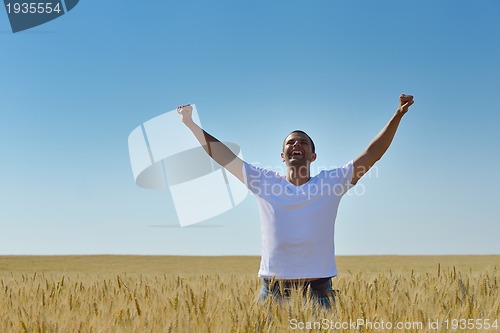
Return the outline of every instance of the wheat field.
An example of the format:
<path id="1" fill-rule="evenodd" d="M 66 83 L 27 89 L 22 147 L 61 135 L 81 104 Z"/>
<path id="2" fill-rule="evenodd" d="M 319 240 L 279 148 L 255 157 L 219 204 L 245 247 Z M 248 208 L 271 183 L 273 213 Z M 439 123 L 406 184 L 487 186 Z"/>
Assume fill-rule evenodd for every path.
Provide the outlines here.
<path id="1" fill-rule="evenodd" d="M 259 257 L 181 257 L 159 256 L 0 256 L 0 332 L 253 332 L 500 332 L 500 256 L 384 256 L 338 257 L 339 275 L 334 280 L 334 288 L 339 291 L 334 308 L 330 311 L 315 308 L 301 297 L 297 291 L 288 302 L 278 304 L 269 301 L 263 304 L 256 302 L 261 283 L 256 276 L 259 264 Z"/>

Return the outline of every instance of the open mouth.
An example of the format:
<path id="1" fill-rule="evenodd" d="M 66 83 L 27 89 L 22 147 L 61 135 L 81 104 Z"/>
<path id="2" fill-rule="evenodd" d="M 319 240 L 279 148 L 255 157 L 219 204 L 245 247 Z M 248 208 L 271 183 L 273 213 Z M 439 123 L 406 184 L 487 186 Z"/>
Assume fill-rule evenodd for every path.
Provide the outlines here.
<path id="1" fill-rule="evenodd" d="M 301 151 L 295 150 L 291 152 L 290 155 L 292 157 L 294 157 L 303 156 L 303 152 Z"/>

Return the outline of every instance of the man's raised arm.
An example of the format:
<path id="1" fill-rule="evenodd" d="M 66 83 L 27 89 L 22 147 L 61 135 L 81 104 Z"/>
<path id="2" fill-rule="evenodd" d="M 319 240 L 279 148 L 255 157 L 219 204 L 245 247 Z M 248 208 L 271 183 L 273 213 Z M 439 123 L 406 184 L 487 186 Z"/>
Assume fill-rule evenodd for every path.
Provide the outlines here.
<path id="1" fill-rule="evenodd" d="M 356 184 L 359 179 L 384 155 L 391 143 L 395 135 L 397 129 L 403 116 L 408 110 L 410 106 L 414 103 L 412 95 L 401 95 L 399 101 L 399 106 L 396 112 L 388 123 L 372 141 L 363 153 L 362 153 L 355 158 L 353 162 L 354 170 L 351 183 Z"/>
<path id="2" fill-rule="evenodd" d="M 193 109 L 191 105 L 178 106 L 177 110 L 180 115 L 182 121 L 192 132 L 205 150 L 215 161 L 234 175 L 241 181 L 244 182 L 243 169 L 243 161 L 226 146 L 217 139 L 205 131 L 195 123 L 192 118 L 192 113 Z"/>

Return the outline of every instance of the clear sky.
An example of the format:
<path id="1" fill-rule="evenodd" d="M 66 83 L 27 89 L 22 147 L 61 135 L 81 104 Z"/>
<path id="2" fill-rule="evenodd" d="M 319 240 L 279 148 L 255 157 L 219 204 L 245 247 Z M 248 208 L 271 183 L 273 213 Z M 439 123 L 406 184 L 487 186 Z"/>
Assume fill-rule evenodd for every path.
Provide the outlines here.
<path id="1" fill-rule="evenodd" d="M 13 35 L 4 8 L 0 8 L 0 254 L 129 254 L 258 255 L 260 251 L 260 228 L 255 200 L 251 195 L 237 208 L 193 227 L 180 228 L 169 191 L 145 190 L 134 184 L 128 153 L 127 136 L 136 126 L 183 103 L 196 103 L 204 129 L 220 139 L 240 144 L 245 160 L 278 168 L 282 165 L 279 155 L 283 138 L 293 129 L 306 130 L 315 141 L 318 155 L 317 166 L 340 166 L 359 154 L 393 115 L 400 93 L 414 94 L 415 102 L 401 124 L 393 144 L 375 170 L 342 199 L 336 225 L 337 254 L 500 254 L 500 217 L 498 164 L 500 108 L 500 4 L 497 0 L 471 1 L 368 1 L 296 0 L 150 1 L 81 1 L 72 11 L 51 22 Z"/>

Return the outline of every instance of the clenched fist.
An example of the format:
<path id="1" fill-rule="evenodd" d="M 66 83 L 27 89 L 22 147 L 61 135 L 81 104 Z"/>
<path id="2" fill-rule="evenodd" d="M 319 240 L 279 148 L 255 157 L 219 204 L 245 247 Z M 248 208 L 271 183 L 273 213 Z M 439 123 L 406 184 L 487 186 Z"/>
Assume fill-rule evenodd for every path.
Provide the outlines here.
<path id="1" fill-rule="evenodd" d="M 399 106 L 397 110 L 398 112 L 403 114 L 404 115 L 408 110 L 410 106 L 414 103 L 413 97 L 414 96 L 410 95 L 401 94 L 399 98 Z"/>
<path id="2" fill-rule="evenodd" d="M 184 124 L 188 124 L 193 122 L 192 117 L 193 108 L 191 105 L 187 104 L 188 105 L 185 105 L 177 107 L 177 112 L 179 113 L 181 120 Z"/>

